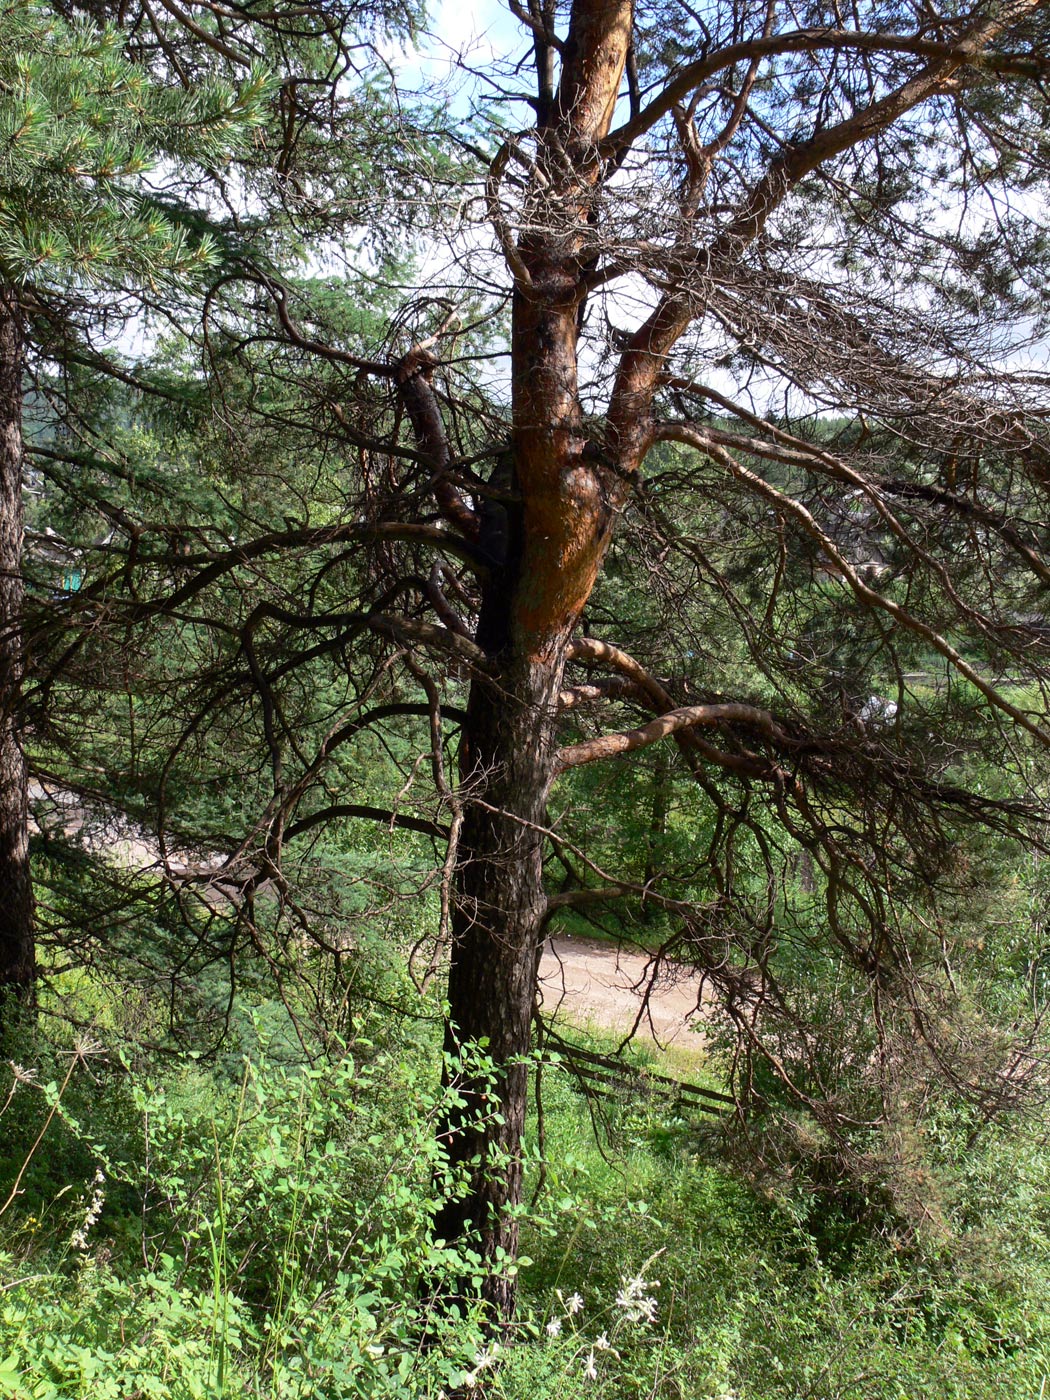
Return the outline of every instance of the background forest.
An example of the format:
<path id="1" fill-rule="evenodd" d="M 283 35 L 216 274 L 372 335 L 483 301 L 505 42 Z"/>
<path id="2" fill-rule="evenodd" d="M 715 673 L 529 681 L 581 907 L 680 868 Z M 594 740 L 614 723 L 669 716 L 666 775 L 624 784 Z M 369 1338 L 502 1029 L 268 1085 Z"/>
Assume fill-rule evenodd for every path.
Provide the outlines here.
<path id="1" fill-rule="evenodd" d="M 0 0 L 0 1397 L 98 1397 L 710 1397 L 716 1400 L 1042 1400 L 1050 1385 L 1050 1150 L 1046 1138 L 1050 381 L 1047 366 L 1050 6 L 1040 0 L 803 4 L 788 0 L 516 0 L 473 16 L 377 0 Z M 650 987 L 679 969 L 702 986 L 701 1032 L 671 1055 L 644 1033 L 619 1037 L 554 1013 L 537 986 L 543 945 L 566 932 L 644 952 Z"/>

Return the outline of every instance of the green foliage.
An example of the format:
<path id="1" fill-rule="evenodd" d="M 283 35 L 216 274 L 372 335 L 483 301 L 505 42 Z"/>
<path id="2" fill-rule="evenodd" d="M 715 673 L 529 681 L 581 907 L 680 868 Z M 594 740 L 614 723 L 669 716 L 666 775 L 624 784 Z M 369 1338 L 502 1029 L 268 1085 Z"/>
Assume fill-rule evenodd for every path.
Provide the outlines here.
<path id="1" fill-rule="evenodd" d="M 122 1061 L 89 1045 L 41 1061 L 38 1084 L 22 1073 L 5 1108 L 3 1178 L 10 1183 L 31 1143 L 44 1134 L 9 1206 L 0 1203 L 0 1394 L 13 1400 L 143 1396 L 177 1400 L 292 1397 L 314 1400 L 438 1400 L 456 1389 L 477 1400 L 800 1400 L 994 1400 L 1030 1400 L 1050 1369 L 1050 1157 L 1037 1139 L 1002 1130 L 973 1138 L 966 1125 L 945 1118 L 937 1130 L 946 1233 L 927 1241 L 869 1231 L 849 1252 L 827 1253 L 825 1242 L 846 1228 L 833 1202 L 804 1210 L 803 1195 L 757 1193 L 720 1159 L 716 1138 L 642 1103 L 615 1107 L 603 1145 L 596 1143 L 587 1106 L 562 1069 L 545 1073 L 547 1187 L 523 1221 L 523 1303 L 514 1333 L 487 1341 L 470 1315 L 434 1312 L 426 1301 L 443 1282 L 479 1268 L 469 1250 L 447 1251 L 429 1236 L 434 1213 L 458 1183 L 449 1179 L 433 1134 L 443 1095 L 425 1068 L 430 1050 L 389 1037 L 386 1049 L 363 1042 L 326 1058 L 294 1057 L 259 1026 L 255 1054 L 233 1075 L 200 1059 Z M 488 1072 L 482 1055 L 470 1072 Z"/>
<path id="2" fill-rule="evenodd" d="M 428 1057 L 400 1042 L 404 951 L 436 926 L 435 846 L 424 823 L 447 821 L 453 803 L 427 766 L 455 773 L 457 738 L 435 742 L 407 642 L 390 653 L 366 621 L 389 606 L 417 625 L 443 584 L 467 617 L 474 584 L 432 565 L 434 479 L 386 371 L 414 340 L 431 341 L 437 292 L 406 308 L 399 288 L 413 234 L 460 183 L 459 156 L 420 141 L 330 39 L 347 14 L 336 4 L 268 12 L 205 6 L 202 49 L 170 15 L 145 11 L 159 44 L 150 63 L 130 62 L 125 33 L 32 0 L 0 0 L 0 282 L 67 291 L 191 279 L 260 231 L 269 252 L 252 274 L 209 289 L 207 343 L 173 335 L 136 374 L 139 393 L 99 389 L 95 360 L 41 378 L 37 453 L 50 485 L 33 518 L 62 539 L 31 566 L 38 603 L 62 589 L 71 556 L 83 578 L 30 729 L 36 758 L 99 806 L 193 855 L 236 854 L 245 883 L 236 894 L 117 871 L 61 835 L 41 834 L 33 853 L 43 931 L 78 961 L 71 967 L 45 947 L 46 1009 L 91 1019 L 115 1049 L 104 1064 L 84 1044 L 35 1054 L 36 1082 L 17 1074 L 0 1155 L 0 1396 L 78 1396 L 480 1396 L 815 1400 L 1042 1395 L 1050 1374 L 1050 1258 L 1047 1155 L 1018 1135 L 994 1134 L 972 1106 L 1028 990 L 1046 979 L 1025 889 L 1008 890 L 1018 852 L 969 839 L 953 809 L 924 817 L 923 783 L 963 779 L 976 796 L 1009 792 L 978 686 L 953 682 L 924 640 L 863 605 L 805 532 L 795 541 L 762 492 L 736 493 L 719 463 L 662 447 L 630 508 L 655 529 L 615 547 L 588 621 L 625 645 L 684 702 L 731 698 L 773 708 L 792 729 L 791 773 L 752 782 L 752 736 L 726 729 L 716 797 L 665 752 L 566 776 L 551 816 L 564 842 L 549 864 L 568 893 L 608 870 L 637 888 L 603 927 L 695 952 L 739 1012 L 762 969 L 768 1058 L 745 1065 L 753 1111 L 730 1146 L 683 1121 L 616 1109 L 603 1154 L 579 1098 L 556 1073 L 547 1077 L 548 1192 L 522 1220 L 528 1256 L 521 1327 L 496 1347 L 464 1306 L 437 1314 L 427 1300 L 483 1281 L 470 1241 L 452 1252 L 431 1238 L 436 1211 L 458 1190 L 434 1136 L 447 1101 Z M 953 607 L 955 587 L 991 588 L 1004 636 L 1043 600 L 977 557 L 969 524 L 954 523 L 950 573 L 919 570 L 889 537 L 875 575 L 889 605 L 914 607 L 992 675 L 1012 653 Z M 469 491 L 507 431 L 483 371 L 463 368 L 491 340 L 489 290 L 457 291 L 456 367 L 434 371 L 456 473 Z M 761 478 L 864 544 L 868 508 L 787 455 Z M 662 14 L 639 29 L 642 75 L 701 52 Z M 855 171 L 856 196 L 890 211 L 916 196 L 930 167 L 909 159 L 874 186 Z M 360 6 L 351 35 L 413 33 L 415 7 Z M 288 61 L 273 85 L 255 67 L 240 86 L 205 72 L 242 51 Z M 360 1030 L 367 998 L 391 1008 L 375 1045 L 338 1046 L 332 1028 Z M 759 81 L 753 100 L 770 117 L 791 93 L 807 108 L 818 88 L 803 62 L 779 100 Z M 985 248 L 974 286 L 1007 299 L 1010 256 Z M 784 812 L 804 758 L 818 756 L 806 802 L 807 826 Z M 459 674 L 436 686 L 453 737 L 465 685 Z M 809 438 L 845 450 L 858 425 L 818 421 Z M 389 811 L 384 835 L 343 819 L 353 806 Z M 602 711 L 602 728 L 638 723 L 631 697 Z M 900 948 L 917 987 L 891 1007 Z M 1030 495 L 1008 488 L 994 515 L 1030 512 Z M 375 524 L 405 535 L 400 552 L 365 537 Z M 749 335 L 720 367 L 758 365 Z M 740 168 L 748 180 L 768 158 L 762 136 Z M 377 265 L 329 277 L 366 246 Z M 919 1017 L 929 1027 L 918 1054 L 903 1054 Z M 1035 714 L 1041 695 L 1015 686 L 1012 700 Z M 821 844 L 848 864 L 814 863 Z M 882 444 L 887 472 L 903 449 Z"/>
<path id="3" fill-rule="evenodd" d="M 147 177 L 162 160 L 200 167 L 229 159 L 259 122 L 269 83 L 263 70 L 257 70 L 236 87 L 217 79 L 205 79 L 189 90 L 161 83 L 144 66 L 131 64 L 123 55 L 125 38 L 117 28 L 83 19 L 65 20 L 41 0 L 8 0 L 0 11 L 0 274 L 13 283 L 68 276 L 80 281 L 184 275 L 213 261 L 216 248 L 188 210 L 178 210 L 152 191 Z"/>
<path id="4" fill-rule="evenodd" d="M 16 1220 L 7 1220 L 0 1313 L 1 1391 L 12 1396 L 125 1396 L 129 1387 L 149 1396 L 423 1396 L 458 1382 L 482 1342 L 476 1326 L 461 1310 L 439 1316 L 427 1304 L 446 1280 L 473 1276 L 480 1266 L 469 1248 L 454 1251 L 433 1243 L 429 1226 L 441 1203 L 460 1188 L 447 1174 L 433 1128 L 448 1093 L 428 1086 L 415 1063 L 382 1055 L 363 1065 L 346 1054 L 334 1060 L 288 1065 L 246 1061 L 239 1083 L 215 1079 L 193 1064 L 137 1075 L 122 1084 L 123 1113 L 94 1124 L 90 1146 L 68 1109 L 55 1126 L 57 1138 L 79 1138 L 98 1166 L 64 1210 L 27 1211 L 28 1178 L 22 1177 Z M 45 1182 L 37 1181 L 33 1193 L 46 1201 Z M 134 1128 L 129 1136 L 128 1106 L 134 1108 Z M 483 1058 L 470 1068 L 485 1073 Z"/>
<path id="5" fill-rule="evenodd" d="M 537 1309 L 533 1341 L 504 1358 L 498 1393 L 517 1400 L 588 1395 L 723 1400 L 834 1400 L 859 1393 L 867 1400 L 1027 1400 L 1050 1373 L 1050 1252 L 1044 1209 L 1050 1161 L 1037 1139 L 1012 1131 L 972 1140 L 964 1123 L 943 1122 L 940 1150 L 945 1181 L 947 1233 L 925 1243 L 871 1230 L 850 1253 L 827 1257 L 823 1241 L 846 1231 L 848 1220 L 831 1201 L 808 1213 L 800 1199 L 755 1192 L 719 1159 L 714 1137 L 643 1111 L 619 1115 L 613 1139 L 596 1147 L 582 1103 L 561 1076 L 549 1081 L 547 1112 L 548 1189 L 545 1218 L 531 1217 L 525 1246 L 536 1261 L 529 1274 L 530 1296 Z M 631 1280 L 644 1277 L 655 1306 L 638 1317 L 628 1306 Z"/>

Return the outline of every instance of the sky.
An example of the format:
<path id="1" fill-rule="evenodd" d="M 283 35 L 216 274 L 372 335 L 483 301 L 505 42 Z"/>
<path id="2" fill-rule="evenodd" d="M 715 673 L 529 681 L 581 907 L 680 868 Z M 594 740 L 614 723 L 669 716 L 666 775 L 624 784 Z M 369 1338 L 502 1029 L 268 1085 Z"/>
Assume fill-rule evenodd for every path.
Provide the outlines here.
<path id="1" fill-rule="evenodd" d="M 417 49 L 413 51 L 402 48 L 388 50 L 384 55 L 396 72 L 400 85 L 423 91 L 452 89 L 466 111 L 468 82 L 463 63 L 473 68 L 486 67 L 496 57 L 505 59 L 508 54 L 524 47 L 522 27 L 502 0 L 433 0 L 428 6 L 429 19 Z"/>

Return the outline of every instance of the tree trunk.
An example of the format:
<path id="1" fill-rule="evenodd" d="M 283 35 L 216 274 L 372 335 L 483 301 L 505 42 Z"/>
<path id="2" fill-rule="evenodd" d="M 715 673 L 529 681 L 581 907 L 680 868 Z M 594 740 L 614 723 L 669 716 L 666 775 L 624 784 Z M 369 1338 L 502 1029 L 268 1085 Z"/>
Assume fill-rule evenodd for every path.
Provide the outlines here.
<path id="1" fill-rule="evenodd" d="M 12 996 L 25 1003 L 32 1001 L 36 970 L 33 930 L 33 899 L 29 865 L 27 768 L 22 741 L 21 693 L 24 664 L 22 624 L 24 593 L 22 566 L 24 511 L 22 472 L 22 332 L 17 298 L 13 290 L 0 286 L 0 1003 Z"/>
<path id="2" fill-rule="evenodd" d="M 543 828 L 550 780 L 554 707 L 560 685 L 561 665 L 510 665 L 492 680 L 475 681 L 470 700 L 462 771 L 464 795 L 470 798 L 460 844 L 449 989 L 450 1022 L 446 1034 L 446 1051 L 480 1043 L 497 1068 L 495 1083 L 466 1071 L 454 1086 L 462 1093 L 462 1105 L 450 1112 L 445 1131 L 451 1165 L 466 1169 L 469 1184 L 465 1195 L 445 1207 L 436 1223 L 439 1237 L 451 1242 L 473 1235 L 491 1271 L 482 1291 L 496 1321 L 509 1318 L 514 1306 L 514 1282 L 500 1262 L 517 1256 L 518 1220 L 509 1210 L 520 1203 L 522 1183 L 521 1142 L 526 1113 L 531 1026 L 536 990 L 538 943 L 545 903 L 542 876 Z"/>
<path id="3" fill-rule="evenodd" d="M 491 661 L 491 673 L 472 682 L 461 757 L 461 794 L 466 810 L 458 855 L 446 1048 L 482 1043 L 498 1070 L 495 1085 L 467 1073 L 460 1085 L 464 1101 L 444 1126 L 451 1165 L 466 1168 L 470 1186 L 461 1200 L 446 1207 L 437 1222 L 437 1235 L 450 1242 L 474 1235 L 489 1272 L 483 1291 L 495 1320 L 510 1319 L 516 1286 L 504 1263 L 516 1257 L 522 1181 L 521 1140 L 526 1115 L 531 1025 L 537 987 L 538 947 L 546 903 L 542 872 L 547 800 L 554 773 L 554 726 L 568 640 L 589 594 L 608 539 L 608 515 L 596 465 L 588 459 L 576 392 L 576 306 L 573 280 L 561 258 L 547 260 L 536 254 L 533 291 L 516 299 L 512 338 L 514 361 L 514 495 L 483 602 L 476 639 Z"/>
<path id="4" fill-rule="evenodd" d="M 662 746 L 657 749 L 653 779 L 650 820 L 646 844 L 646 859 L 642 882 L 647 886 L 653 882 L 660 870 L 663 859 L 662 845 L 665 840 L 670 793 L 670 760 L 666 747 Z M 650 919 L 654 911 L 651 904 L 647 904 L 644 910 L 645 918 Z"/>
<path id="5" fill-rule="evenodd" d="M 495 1085 L 467 1073 L 460 1085 L 464 1101 L 443 1126 L 451 1165 L 465 1169 L 470 1184 L 463 1198 L 442 1210 L 435 1228 L 449 1243 L 474 1234 L 489 1273 L 483 1291 L 496 1322 L 509 1320 L 516 1296 L 513 1275 L 504 1265 L 516 1258 L 522 1183 L 521 1139 L 526 1115 L 531 1024 L 537 988 L 539 938 L 546 906 L 542 870 L 547 801 L 554 774 L 554 728 L 568 642 L 601 568 L 622 493 L 626 452 L 620 447 L 615 462 L 584 421 L 578 386 L 577 345 L 586 266 L 590 203 L 599 173 L 593 146 L 609 129 L 630 42 L 631 0 L 572 0 L 572 42 L 566 44 L 558 97 L 547 106 L 538 140 L 535 220 L 526 209 L 517 245 L 511 338 L 513 493 L 506 520 L 484 592 L 476 642 L 490 659 L 490 673 L 473 681 L 460 761 L 465 814 L 457 863 L 447 1047 L 482 1043 L 497 1068 Z"/>
<path id="6" fill-rule="evenodd" d="M 513 338 L 515 350 L 515 420 L 513 497 L 481 611 L 476 641 L 490 659 L 491 672 L 473 681 L 461 753 L 461 793 L 465 814 L 458 855 L 446 1049 L 481 1044 L 497 1068 L 495 1084 L 467 1071 L 458 1085 L 463 1099 L 443 1127 L 451 1165 L 466 1169 L 469 1185 L 462 1199 L 445 1207 L 437 1222 L 437 1235 L 450 1243 L 473 1235 L 489 1272 L 483 1291 L 495 1322 L 509 1320 L 516 1298 L 513 1274 L 503 1266 L 516 1258 L 522 1182 L 521 1142 L 528 1097 L 528 1057 L 537 983 L 539 942 L 546 906 L 542 864 L 548 795 L 554 775 L 555 724 L 569 638 L 591 589 L 609 538 L 608 494 L 581 428 L 576 391 L 576 305 L 561 262 L 541 267 L 538 257 L 534 293 L 517 299 Z"/>

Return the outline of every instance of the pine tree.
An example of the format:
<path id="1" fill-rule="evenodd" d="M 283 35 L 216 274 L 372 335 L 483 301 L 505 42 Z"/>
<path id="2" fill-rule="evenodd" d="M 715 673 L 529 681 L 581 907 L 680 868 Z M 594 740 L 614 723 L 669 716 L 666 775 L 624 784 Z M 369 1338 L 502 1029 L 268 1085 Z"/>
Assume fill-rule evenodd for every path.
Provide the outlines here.
<path id="1" fill-rule="evenodd" d="M 239 84 L 208 78 L 188 89 L 159 82 L 150 71 L 127 60 L 119 30 L 84 19 L 66 20 L 38 0 L 17 0 L 0 8 L 0 993 L 31 1001 L 35 978 L 32 887 L 29 868 L 27 771 L 22 732 L 24 540 L 22 390 L 26 356 L 37 341 L 37 327 L 60 311 L 64 333 L 74 339 L 102 317 L 115 295 L 127 297 L 200 276 L 218 257 L 198 210 L 158 194 L 149 177 L 162 170 L 167 191 L 173 172 L 197 173 L 231 158 L 260 121 L 268 81 L 262 68 L 253 68 Z"/>

